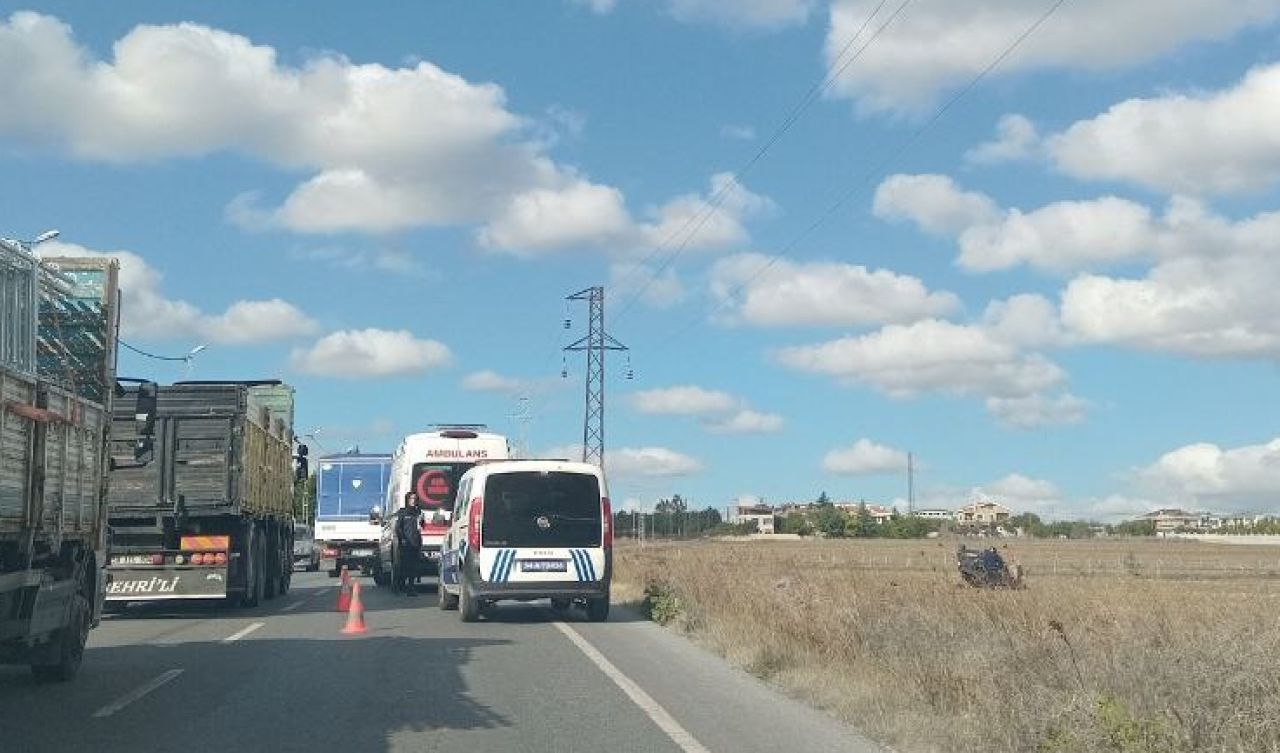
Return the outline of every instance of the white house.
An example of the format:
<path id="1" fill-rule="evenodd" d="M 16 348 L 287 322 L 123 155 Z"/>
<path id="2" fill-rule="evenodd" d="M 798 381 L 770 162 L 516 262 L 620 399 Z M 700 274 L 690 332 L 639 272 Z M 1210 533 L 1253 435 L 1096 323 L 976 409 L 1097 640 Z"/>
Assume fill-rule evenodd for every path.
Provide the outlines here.
<path id="1" fill-rule="evenodd" d="M 974 526 L 995 526 L 1004 524 L 1012 516 L 1012 511 L 1008 508 L 993 501 L 987 500 L 977 500 L 960 508 L 955 515 L 955 521 L 961 525 Z"/>
<path id="2" fill-rule="evenodd" d="M 949 510 L 941 509 L 926 509 L 924 510 L 918 510 L 912 513 L 914 516 L 927 519 L 942 520 L 949 521 L 955 517 L 955 513 Z"/>

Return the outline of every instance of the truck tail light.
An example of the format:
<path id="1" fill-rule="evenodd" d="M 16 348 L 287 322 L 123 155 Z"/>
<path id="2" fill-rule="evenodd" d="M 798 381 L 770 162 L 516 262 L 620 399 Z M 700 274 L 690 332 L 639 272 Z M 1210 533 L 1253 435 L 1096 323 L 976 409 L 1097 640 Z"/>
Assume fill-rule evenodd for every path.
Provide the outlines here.
<path id="1" fill-rule="evenodd" d="M 165 561 L 164 555 L 160 553 L 156 553 L 151 556 L 151 565 L 164 565 Z"/>
<path id="2" fill-rule="evenodd" d="M 194 565 L 203 565 L 205 562 L 205 555 L 201 553 L 196 553 L 191 555 L 190 562 Z"/>
<path id="3" fill-rule="evenodd" d="M 602 497 L 601 503 L 602 511 L 603 529 L 602 544 L 604 549 L 610 549 L 613 545 L 613 523 L 611 505 L 611 500 L 607 497 Z"/>
<path id="4" fill-rule="evenodd" d="M 227 564 L 228 558 L 226 552 L 219 552 L 214 555 L 214 564 L 221 566 Z"/>
<path id="5" fill-rule="evenodd" d="M 481 530 L 483 507 L 483 500 L 480 496 L 471 500 L 468 513 L 468 547 L 474 551 L 478 552 L 481 547 Z"/>
<path id="6" fill-rule="evenodd" d="M 339 551 L 337 549 L 325 548 L 323 551 L 323 556 L 327 558 L 335 558 L 339 555 Z"/>

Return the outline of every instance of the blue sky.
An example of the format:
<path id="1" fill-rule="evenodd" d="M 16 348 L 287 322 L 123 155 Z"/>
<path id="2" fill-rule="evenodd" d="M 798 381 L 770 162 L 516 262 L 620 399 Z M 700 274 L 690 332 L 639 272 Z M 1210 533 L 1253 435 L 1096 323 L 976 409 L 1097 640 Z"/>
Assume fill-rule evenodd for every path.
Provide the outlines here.
<path id="1" fill-rule="evenodd" d="M 1052 517 L 1117 517 L 1165 504 L 1224 510 L 1280 510 L 1280 444 L 1274 424 L 1280 329 L 1280 222 L 1279 1 L 1188 0 L 1154 17 L 1143 0 L 1069 0 L 936 123 L 931 116 L 1053 4 L 1016 0 L 836 0 L 533 0 L 519 3 L 387 3 L 359 11 L 344 3 L 56 2 L 0 5 L 0 161 L 5 235 L 29 238 L 52 226 L 63 232 L 48 253 L 113 253 L 124 261 L 127 342 L 175 356 L 206 342 L 193 367 L 198 378 L 281 377 L 298 387 L 300 432 L 320 428 L 321 449 L 389 449 L 400 435 L 434 421 L 486 422 L 519 437 L 517 396 L 529 395 L 531 447 L 560 451 L 580 438 L 583 361 L 571 357 L 563 380 L 561 347 L 585 327 L 585 310 L 571 305 L 572 331 L 562 329 L 566 294 L 605 284 L 610 332 L 632 347 L 633 381 L 616 358 L 607 384 L 609 465 L 616 499 L 642 507 L 671 492 L 721 507 L 740 494 L 799 501 L 819 494 L 891 502 L 905 495 L 904 453 L 915 453 L 919 503 L 952 507 L 979 492 Z M 805 94 L 833 71 L 832 83 L 745 174 L 740 174 Z M 124 371 L 170 381 L 182 367 L 123 354 Z"/>

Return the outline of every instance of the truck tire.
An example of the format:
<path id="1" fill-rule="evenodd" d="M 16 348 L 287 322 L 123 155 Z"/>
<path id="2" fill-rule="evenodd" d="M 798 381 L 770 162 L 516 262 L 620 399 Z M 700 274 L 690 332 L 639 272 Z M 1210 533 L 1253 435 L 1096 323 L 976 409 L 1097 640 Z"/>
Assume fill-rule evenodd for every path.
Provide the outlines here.
<path id="1" fill-rule="evenodd" d="M 449 593 L 443 583 L 437 584 L 438 598 L 438 604 L 440 609 L 446 611 L 451 611 L 459 609 L 459 597 Z"/>
<path id="2" fill-rule="evenodd" d="M 472 595 L 469 587 L 464 578 L 460 584 L 460 594 L 458 598 L 458 609 L 461 621 L 465 623 L 473 623 L 478 621 L 480 615 L 481 607 L 480 601 Z"/>
<path id="3" fill-rule="evenodd" d="M 603 622 L 607 620 L 610 608 L 610 597 L 606 594 L 605 596 L 589 598 L 586 603 L 586 608 L 588 619 L 592 622 Z"/>
<path id="4" fill-rule="evenodd" d="M 263 594 L 266 600 L 273 600 L 278 594 L 283 596 L 282 569 L 279 557 L 280 544 L 278 534 L 269 534 L 263 538 L 269 543 L 264 544 L 265 581 Z"/>
<path id="5" fill-rule="evenodd" d="M 265 559 L 265 547 L 260 535 L 253 535 L 251 544 L 248 550 L 250 554 L 246 577 L 245 592 L 241 602 L 242 606 L 250 608 L 258 606 L 261 602 L 264 594 L 266 584 Z"/>
<path id="6" fill-rule="evenodd" d="M 31 663 L 30 668 L 36 680 L 40 682 L 64 682 L 73 678 L 81 665 L 90 628 L 91 612 L 89 601 L 82 592 L 77 592 L 70 606 L 70 618 L 67 626 L 56 632 L 52 639 L 52 644 L 47 649 L 48 653 L 41 661 Z"/>
<path id="7" fill-rule="evenodd" d="M 388 587 L 391 583 L 391 577 L 382 566 L 380 560 L 374 562 L 372 569 L 372 575 L 375 585 L 382 587 Z"/>

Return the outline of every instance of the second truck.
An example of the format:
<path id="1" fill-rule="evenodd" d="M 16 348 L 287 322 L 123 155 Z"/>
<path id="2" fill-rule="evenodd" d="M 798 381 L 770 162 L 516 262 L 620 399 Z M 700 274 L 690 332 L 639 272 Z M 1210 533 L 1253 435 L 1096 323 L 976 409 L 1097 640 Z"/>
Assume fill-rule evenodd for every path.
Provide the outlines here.
<path id="1" fill-rule="evenodd" d="M 129 602 L 181 599 L 219 599 L 233 605 L 250 606 L 288 592 L 292 575 L 294 514 L 293 388 L 276 381 L 186 382 L 156 387 L 154 456 L 150 465 L 112 470 L 109 491 L 109 521 L 113 535 L 106 601 L 118 608 Z M 115 401 L 112 443 L 122 446 L 133 444 L 138 389 L 128 389 Z"/>

